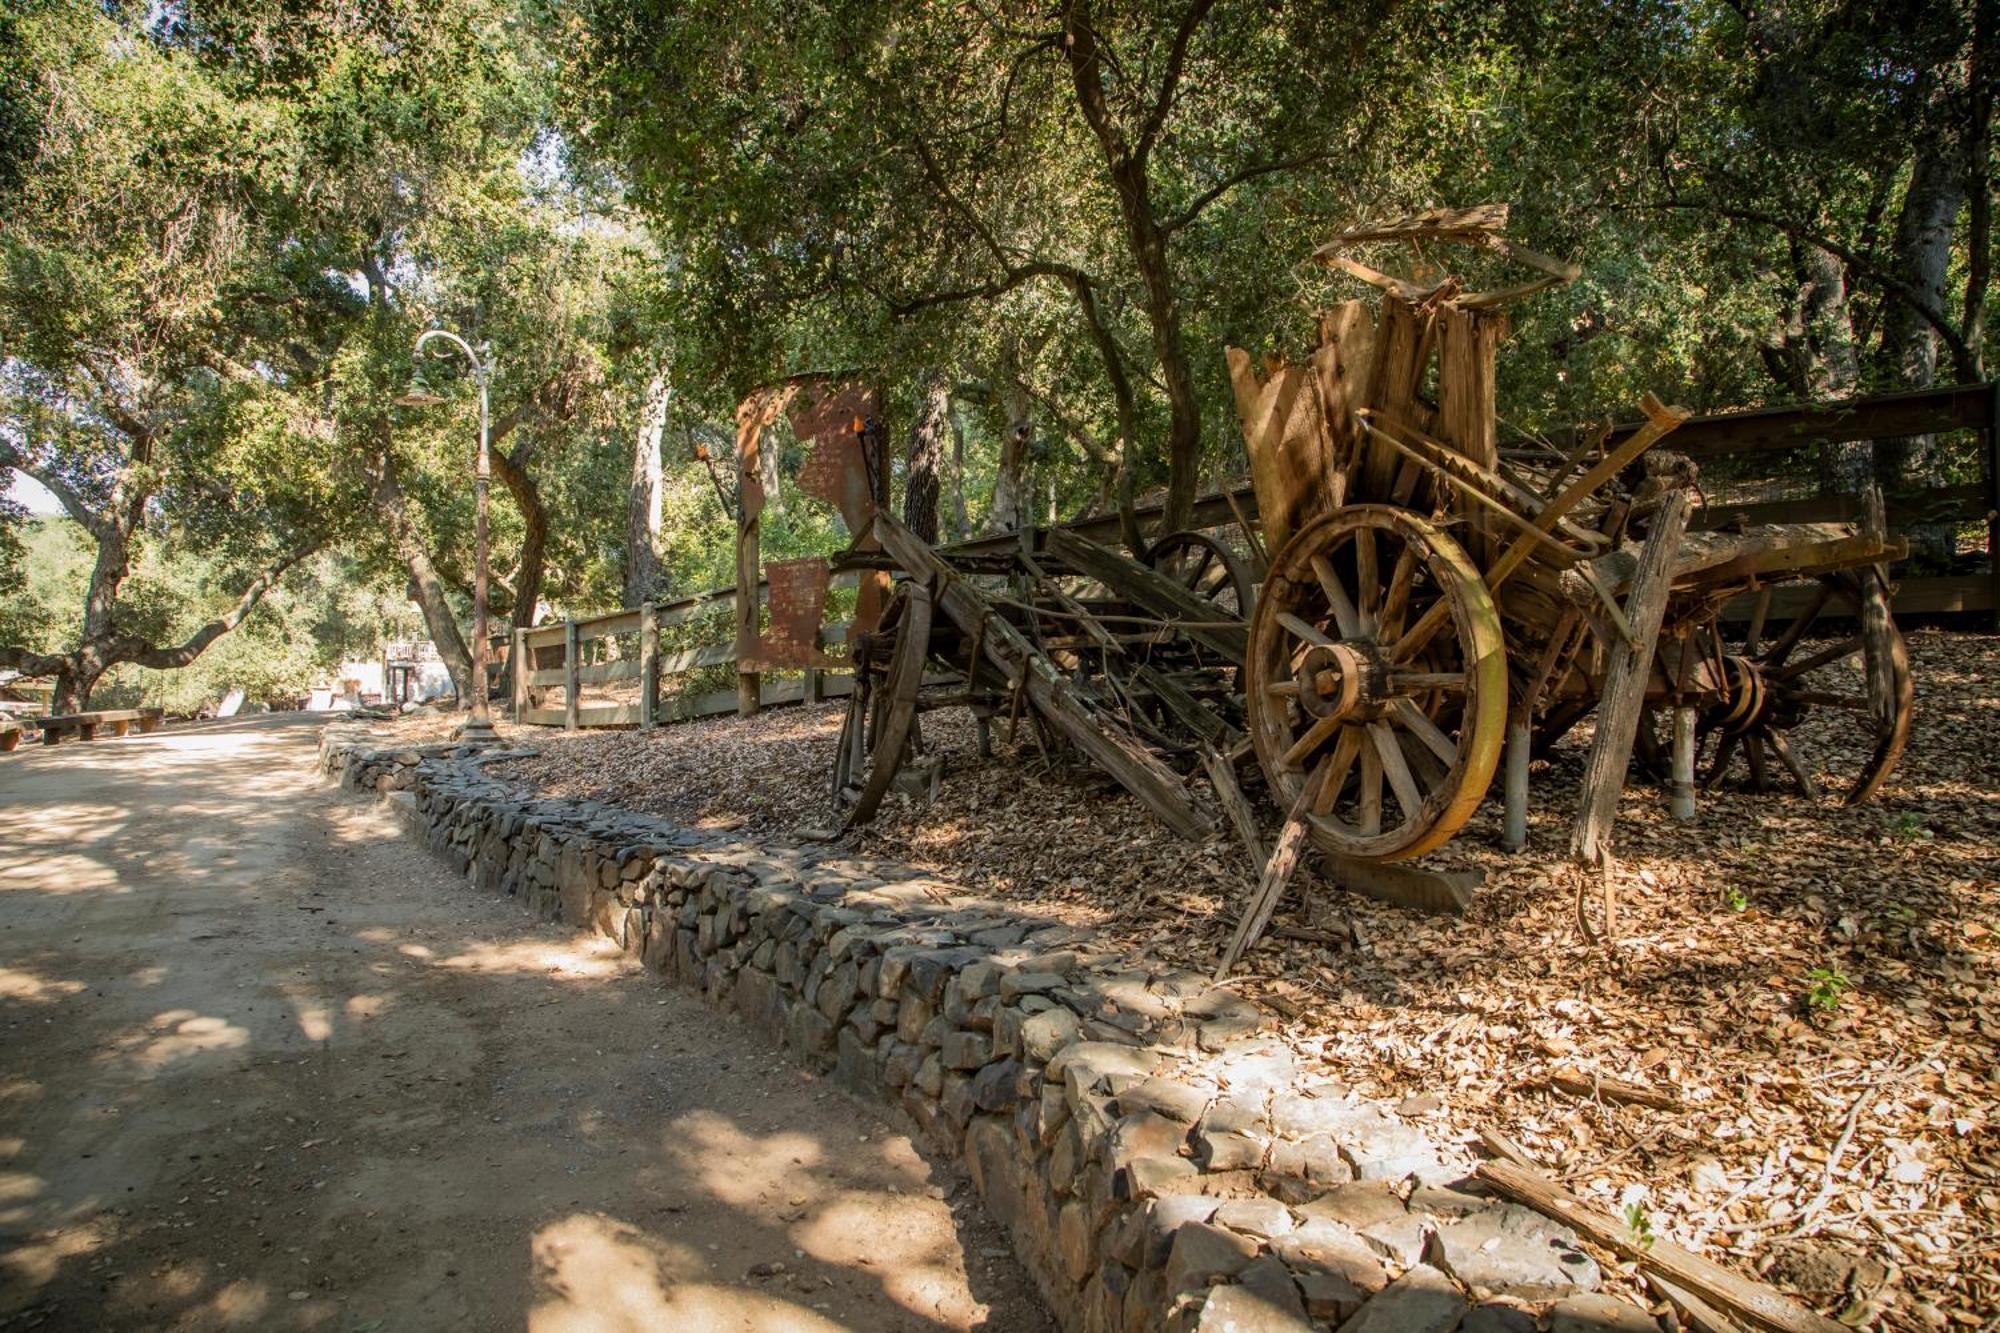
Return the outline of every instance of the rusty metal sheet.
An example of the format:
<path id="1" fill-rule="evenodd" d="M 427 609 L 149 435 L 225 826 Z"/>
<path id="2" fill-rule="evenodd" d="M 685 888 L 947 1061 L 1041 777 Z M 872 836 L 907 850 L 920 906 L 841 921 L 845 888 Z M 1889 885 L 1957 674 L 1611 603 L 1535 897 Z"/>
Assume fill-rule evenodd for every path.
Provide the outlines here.
<path id="1" fill-rule="evenodd" d="M 755 669 L 795 669 L 835 665 L 839 661 L 822 652 L 817 642 L 828 594 L 829 564 L 824 558 L 810 557 L 767 563 L 764 573 L 769 586 L 768 603 L 771 621 L 757 646 Z"/>
<path id="2" fill-rule="evenodd" d="M 789 417 L 797 438 L 812 441 L 812 449 L 799 474 L 800 489 L 837 507 L 851 534 L 862 530 L 873 514 L 872 480 L 857 424 L 871 419 L 877 412 L 877 395 L 871 387 L 850 384 L 817 386 L 803 395 Z"/>

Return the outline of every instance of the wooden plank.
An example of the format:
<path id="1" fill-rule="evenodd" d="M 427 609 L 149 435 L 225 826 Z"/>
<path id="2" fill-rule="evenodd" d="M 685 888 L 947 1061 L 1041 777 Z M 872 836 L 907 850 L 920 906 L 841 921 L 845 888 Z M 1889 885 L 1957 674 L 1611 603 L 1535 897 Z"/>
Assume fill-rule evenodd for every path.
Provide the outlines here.
<path id="1" fill-rule="evenodd" d="M 1307 838 L 1309 813 L 1318 794 L 1325 770 L 1324 766 L 1301 786 L 1270 854 L 1262 869 L 1256 888 L 1246 903 L 1236 928 L 1219 961 L 1214 977 L 1217 982 L 1224 981 L 1243 953 L 1253 946 L 1265 929 L 1295 870 Z"/>
<path id="2" fill-rule="evenodd" d="M 1764 1284 L 1751 1280 L 1657 1236 L 1639 1236 L 1620 1220 L 1604 1213 L 1545 1177 L 1512 1163 L 1486 1162 L 1477 1167 L 1476 1176 L 1505 1197 L 1528 1206 L 1568 1226 L 1587 1239 L 1610 1250 L 1649 1273 L 1657 1273 L 1731 1313 L 1773 1333 L 1848 1333 L 1846 1326 L 1811 1311 Z"/>
<path id="3" fill-rule="evenodd" d="M 629 609 L 600 616 L 581 618 L 576 621 L 580 640 L 586 641 L 638 633 L 641 628 L 641 612 L 637 609 Z"/>
<path id="4" fill-rule="evenodd" d="M 638 678 L 642 668 L 641 662 L 631 659 L 621 659 L 616 661 L 579 666 L 574 673 L 575 679 L 581 685 L 602 684 Z M 572 675 L 567 668 L 535 671 L 528 674 L 529 684 L 541 686 L 567 686 Z"/>
<path id="5" fill-rule="evenodd" d="M 1690 522 L 1691 532 L 1743 525 L 1856 522 L 1862 519 L 1861 498 L 1855 494 L 1747 503 L 1711 503 L 1698 510 Z M 1986 519 L 1987 505 L 1980 483 L 1926 490 L 1887 498 L 1887 520 L 1892 531 L 1931 523 L 1954 523 Z"/>
<path id="6" fill-rule="evenodd" d="M 1992 413 L 1993 382 L 1824 403 L 1786 404 L 1760 409 L 1690 418 L 1677 433 L 1675 450 L 1696 458 L 1793 449 L 1813 444 L 1886 439 L 1985 427 Z M 1550 441 L 1566 452 L 1583 442 L 1580 432 L 1557 432 Z M 1634 423 L 1614 427 L 1609 443 L 1614 446 L 1640 426 Z"/>
<path id="7" fill-rule="evenodd" d="M 1908 578 L 1898 583 L 1890 606 L 1897 616 L 1985 612 L 2000 610 L 1992 578 L 1986 574 Z M 1767 619 L 1772 626 L 1788 622 L 1803 611 L 1812 598 L 1817 585 L 1811 582 L 1771 586 L 1772 597 Z M 1729 621 L 1747 621 L 1753 614 L 1758 594 L 1753 593 L 1735 598 L 1723 606 L 1722 618 Z M 1837 612 L 1827 612 L 1828 618 L 1838 618 Z"/>
<path id="8" fill-rule="evenodd" d="M 1321 861 L 1329 878 L 1340 887 L 1390 903 L 1423 911 L 1460 915 L 1469 908 L 1477 890 L 1484 881 L 1483 870 L 1438 870 L 1411 863 L 1372 862 L 1322 854 Z"/>
<path id="9" fill-rule="evenodd" d="M 885 512 L 877 512 L 874 526 L 888 552 L 913 576 L 930 579 L 938 587 L 938 602 L 966 636 L 979 638 L 987 656 L 1007 679 L 1020 680 L 1038 712 L 1177 832 L 1191 838 L 1205 838 L 1214 826 L 1181 779 L 1130 736 L 1089 709 L 1068 678 L 1003 617 L 993 614 L 983 596 L 966 581 L 952 576 L 947 565 L 932 549 Z"/>
<path id="10" fill-rule="evenodd" d="M 1101 582 L 1113 592 L 1165 620 L 1183 622 L 1182 634 L 1240 666 L 1247 656 L 1247 626 L 1214 627 L 1220 615 L 1218 608 L 1165 576 L 1119 552 L 1059 529 L 1046 533 L 1046 549 L 1074 571 Z"/>
<path id="11" fill-rule="evenodd" d="M 1597 729 L 1589 752 L 1582 788 L 1583 796 L 1573 828 L 1570 851 L 1573 859 L 1587 865 L 1600 865 L 1607 855 L 1619 798 L 1626 785 L 1631 755 L 1660 630 L 1672 584 L 1672 564 L 1681 544 L 1692 501 L 1684 490 L 1675 490 L 1667 496 L 1653 519 L 1623 611 L 1635 637 L 1629 643 L 1607 634 L 1604 650 L 1609 661 L 1597 710 Z"/>
<path id="12" fill-rule="evenodd" d="M 657 666 L 658 673 L 662 676 L 679 674 L 703 668 L 727 664 L 736 660 L 736 646 L 733 641 L 680 651 L 660 657 Z"/>

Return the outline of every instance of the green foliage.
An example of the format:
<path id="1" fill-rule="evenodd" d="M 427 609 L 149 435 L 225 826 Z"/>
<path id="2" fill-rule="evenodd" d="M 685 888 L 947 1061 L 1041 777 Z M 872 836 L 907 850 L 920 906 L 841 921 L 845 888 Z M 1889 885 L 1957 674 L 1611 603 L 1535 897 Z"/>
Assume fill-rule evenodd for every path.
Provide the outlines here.
<path id="1" fill-rule="evenodd" d="M 1806 975 L 1807 984 L 1801 998 L 1808 1012 L 1826 1014 L 1835 1011 L 1852 983 L 1837 967 L 1823 966 L 1810 969 Z"/>
<path id="2" fill-rule="evenodd" d="M 1635 1241 L 1644 1249 L 1650 1250 L 1657 1239 L 1650 1214 L 1643 1204 L 1635 1201 L 1626 1205 L 1623 1211 L 1623 1218 Z"/>

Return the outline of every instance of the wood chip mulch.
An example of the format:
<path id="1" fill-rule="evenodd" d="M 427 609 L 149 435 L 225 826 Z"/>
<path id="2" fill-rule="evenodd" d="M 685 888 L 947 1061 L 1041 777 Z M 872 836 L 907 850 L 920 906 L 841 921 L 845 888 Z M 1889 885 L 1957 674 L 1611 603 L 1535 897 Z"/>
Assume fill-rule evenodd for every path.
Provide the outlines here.
<path id="1" fill-rule="evenodd" d="M 1872 805 L 1729 790 L 1705 794 L 1693 825 L 1670 820 L 1663 790 L 1634 781 L 1615 828 L 1617 933 L 1608 944 L 1587 941 L 1562 853 L 1583 767 L 1584 739 L 1574 736 L 1534 769 L 1530 852 L 1500 853 L 1497 791 L 1439 860 L 1486 869 L 1488 881 L 1465 917 L 1429 917 L 1342 892 L 1301 873 L 1269 936 L 1245 960 L 1239 988 L 1281 1013 L 1289 1042 L 1367 1095 L 1434 1098 L 1441 1137 L 1497 1130 L 1576 1191 L 1678 1242 L 1790 1288 L 1855 1326 L 2000 1328 L 2000 947 L 2000 638 L 1926 630 L 1910 635 L 1918 690 L 1917 726 L 1899 770 Z M 940 798 L 927 807 L 893 795 L 876 823 L 853 839 L 861 851 L 911 863 L 1034 913 L 1086 925 L 1165 962 L 1210 969 L 1252 881 L 1246 855 L 1232 840 L 1188 843 L 1167 832 L 1107 779 L 1043 755 L 1027 734 L 980 762 L 969 717 L 955 710 L 925 715 L 926 741 L 948 757 Z M 826 777 L 843 703 L 637 732 L 537 736 L 543 753 L 501 770 L 545 794 L 598 799 L 749 837 L 783 839 L 832 824 Z M 1800 736 L 1835 774 L 1852 755 L 1814 719 Z M 1663 1093 L 1656 1108 L 1618 1096 L 1617 1082 Z"/>

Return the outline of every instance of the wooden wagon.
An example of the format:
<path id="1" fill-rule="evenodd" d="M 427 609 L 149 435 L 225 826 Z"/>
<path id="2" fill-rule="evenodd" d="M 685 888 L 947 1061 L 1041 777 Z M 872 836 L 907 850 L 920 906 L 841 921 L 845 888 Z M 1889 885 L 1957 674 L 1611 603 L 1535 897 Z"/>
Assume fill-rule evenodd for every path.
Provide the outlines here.
<path id="1" fill-rule="evenodd" d="M 1632 755 L 1672 782 L 1677 813 L 1740 766 L 1761 790 L 1782 772 L 1809 794 L 1823 784 L 1796 731 L 1808 714 L 1828 709 L 1853 727 L 1843 796 L 1863 801 L 1881 786 L 1908 740 L 1913 690 L 1907 653 L 1889 614 L 1886 563 L 1903 552 L 1884 532 L 1877 500 L 1862 525 L 1794 524 L 1688 534 L 1693 465 L 1661 447 L 1685 415 L 1648 397 L 1645 426 L 1611 446 L 1607 429 L 1570 454 L 1531 440 L 1502 450 L 1493 397 L 1506 306 L 1578 275 L 1576 269 L 1508 242 L 1503 207 L 1419 216 L 1340 235 L 1314 257 L 1379 289 L 1323 313 L 1313 354 L 1295 363 L 1228 353 L 1257 505 L 1233 543 L 1212 533 L 1170 533 L 1138 559 L 1058 530 L 1032 536 L 1018 553 L 977 569 L 956 566 L 883 513 L 872 530 L 905 579 L 882 626 L 856 644 L 857 687 L 833 785 L 850 823 L 866 820 L 919 743 L 925 666 L 955 673 L 952 698 L 992 715 L 1031 715 L 1119 779 L 1176 830 L 1200 836 L 1216 824 L 1187 777 L 1204 773 L 1221 807 L 1257 846 L 1235 771 L 1253 754 L 1269 794 L 1327 855 L 1345 864 L 1398 862 L 1440 847 L 1472 818 L 1505 760 L 1508 841 L 1524 835 L 1529 757 L 1595 713 L 1596 733 L 1578 838 L 1594 856 Z M 1371 247 L 1458 245 L 1529 270 L 1529 280 L 1482 292 L 1449 275 L 1415 283 L 1358 260 Z M 1805 610 L 1780 627 L 1768 619 L 1774 584 L 1816 583 Z M 1742 632 L 1729 631 L 1721 609 L 1748 596 L 1755 605 Z"/>

